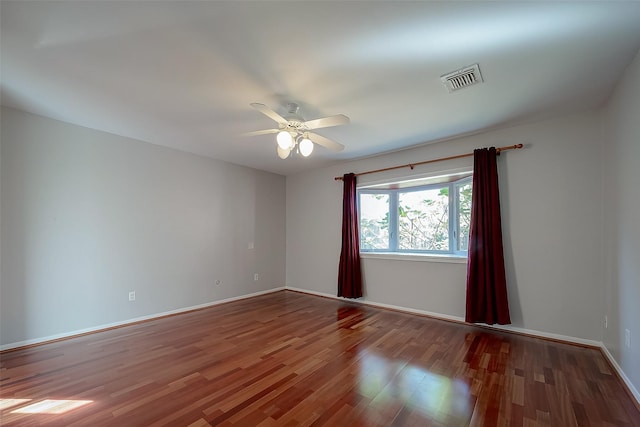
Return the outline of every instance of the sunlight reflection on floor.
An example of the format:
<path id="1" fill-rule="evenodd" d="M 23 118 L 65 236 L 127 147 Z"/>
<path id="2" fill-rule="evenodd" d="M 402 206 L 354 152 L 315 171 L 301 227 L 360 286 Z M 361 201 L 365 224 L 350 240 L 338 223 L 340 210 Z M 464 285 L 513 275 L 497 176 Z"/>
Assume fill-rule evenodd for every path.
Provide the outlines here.
<path id="1" fill-rule="evenodd" d="M 400 404 L 404 407 L 403 411 L 407 411 L 426 419 L 441 423 L 449 424 L 454 420 L 469 420 L 473 410 L 473 403 L 474 399 L 470 392 L 469 387 L 464 381 L 450 378 L 430 372 L 426 369 L 400 360 L 389 359 L 381 355 L 366 351 L 361 354 L 362 360 L 358 381 L 358 389 L 360 394 L 371 399 L 372 405 L 379 406 Z"/>
<path id="2" fill-rule="evenodd" d="M 2 410 L 15 406 L 19 405 L 23 403 L 31 401 L 31 399 L 10 399 L 0 398 L 0 410 Z"/>
<path id="3" fill-rule="evenodd" d="M 90 400 L 56 400 L 48 399 L 11 411 L 12 413 L 31 414 L 62 414 L 86 405 L 94 402 Z M 31 399 L 13 399 L 16 400 L 20 400 L 27 401 Z"/>

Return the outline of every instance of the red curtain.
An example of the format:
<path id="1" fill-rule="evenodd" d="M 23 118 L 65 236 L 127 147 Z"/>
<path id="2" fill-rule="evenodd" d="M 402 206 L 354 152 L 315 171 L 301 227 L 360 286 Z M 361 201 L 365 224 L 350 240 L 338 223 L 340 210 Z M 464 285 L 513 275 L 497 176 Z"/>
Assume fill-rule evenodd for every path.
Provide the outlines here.
<path id="1" fill-rule="evenodd" d="M 359 238 L 357 208 L 356 177 L 353 173 L 343 175 L 344 190 L 343 197 L 342 249 L 340 257 L 338 283 L 338 296 L 349 298 L 358 298 L 363 296 L 362 289 L 362 278 L 359 251 Z"/>
<path id="2" fill-rule="evenodd" d="M 493 147 L 474 150 L 473 191 L 472 196 L 471 223 L 468 252 L 466 303 L 466 313 L 465 320 L 470 323 L 503 324 L 511 324 L 507 296 L 502 237 L 497 166 L 497 150 Z"/>

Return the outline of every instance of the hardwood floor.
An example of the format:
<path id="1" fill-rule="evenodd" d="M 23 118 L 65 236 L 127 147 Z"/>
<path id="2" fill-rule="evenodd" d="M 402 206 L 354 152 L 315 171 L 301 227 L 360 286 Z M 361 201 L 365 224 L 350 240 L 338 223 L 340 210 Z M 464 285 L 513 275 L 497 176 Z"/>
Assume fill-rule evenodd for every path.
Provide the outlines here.
<path id="1" fill-rule="evenodd" d="M 469 425 L 640 426 L 640 414 L 599 350 L 499 332 L 297 293 L 284 291 L 188 313 L 0 355 L 2 426 L 35 425 L 86 426 L 321 426 L 465 426 Z"/>

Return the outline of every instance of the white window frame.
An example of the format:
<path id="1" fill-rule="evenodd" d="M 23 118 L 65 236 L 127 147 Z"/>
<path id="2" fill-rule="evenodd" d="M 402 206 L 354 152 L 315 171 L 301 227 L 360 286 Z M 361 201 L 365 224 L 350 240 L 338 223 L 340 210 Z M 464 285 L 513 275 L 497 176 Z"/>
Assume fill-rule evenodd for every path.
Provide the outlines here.
<path id="1" fill-rule="evenodd" d="M 460 209 L 459 188 L 472 182 L 472 177 L 468 176 L 448 183 L 441 183 L 425 184 L 400 188 L 371 188 L 365 187 L 357 189 L 359 231 L 361 232 L 360 218 L 361 218 L 361 194 L 384 194 L 389 196 L 389 243 L 387 248 L 381 249 L 360 249 L 361 255 L 384 255 L 392 259 L 396 256 L 412 256 L 412 259 L 417 260 L 426 256 L 430 259 L 453 258 L 459 258 L 466 259 L 468 251 L 459 249 L 459 241 L 460 219 L 458 213 Z M 398 206 L 399 194 L 417 191 L 446 188 L 448 186 L 449 194 L 449 251 L 436 250 L 404 249 L 398 249 Z M 390 186 L 400 181 L 386 183 Z"/>

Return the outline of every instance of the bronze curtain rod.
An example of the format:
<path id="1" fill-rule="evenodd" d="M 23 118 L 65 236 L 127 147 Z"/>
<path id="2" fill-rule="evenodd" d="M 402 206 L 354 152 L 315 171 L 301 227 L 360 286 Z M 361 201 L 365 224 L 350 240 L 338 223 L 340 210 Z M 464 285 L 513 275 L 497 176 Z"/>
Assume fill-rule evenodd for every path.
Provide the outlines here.
<path id="1" fill-rule="evenodd" d="M 449 160 L 474 156 L 473 152 L 464 154 L 446 157 L 424 161 L 389 167 L 380 169 L 372 170 L 354 174 L 355 176 L 359 176 L 376 173 L 408 167 L 413 170 L 415 166 Z M 501 147 L 496 149 L 498 155 L 501 151 L 505 151 L 515 149 L 519 149 L 523 148 L 523 144 L 516 144 L 516 145 Z M 334 180 L 343 180 L 343 176 L 334 177 Z"/>

